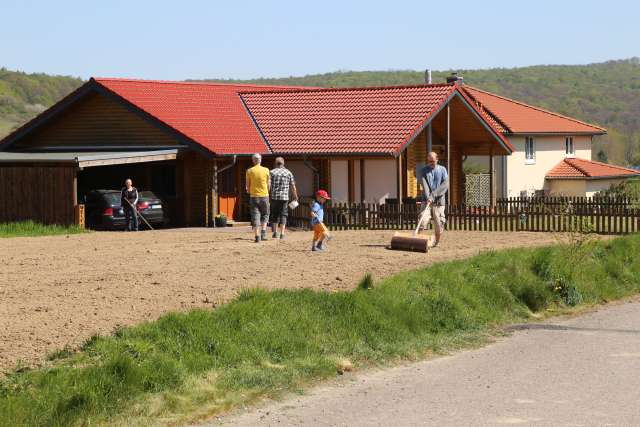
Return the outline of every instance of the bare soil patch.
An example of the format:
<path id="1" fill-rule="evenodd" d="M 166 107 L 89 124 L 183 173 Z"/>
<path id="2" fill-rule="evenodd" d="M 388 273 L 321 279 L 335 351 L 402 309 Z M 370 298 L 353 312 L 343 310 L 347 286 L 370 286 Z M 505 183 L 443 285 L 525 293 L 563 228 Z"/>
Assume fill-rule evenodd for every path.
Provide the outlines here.
<path id="1" fill-rule="evenodd" d="M 284 241 L 269 240 L 260 244 L 253 243 L 251 233 L 243 228 L 222 230 L 186 229 L 133 233 L 98 233 L 64 236 L 0 239 L 0 363 L 0 371 L 8 371 L 19 361 L 32 365 L 41 362 L 48 352 L 68 346 L 75 347 L 94 334 L 108 334 L 115 328 L 157 318 L 166 312 L 201 307 L 214 307 L 235 297 L 243 289 L 252 287 L 275 288 L 312 288 L 329 291 L 353 289 L 364 273 L 371 272 L 378 279 L 406 269 L 418 268 L 436 262 L 471 256 L 483 250 L 555 244 L 560 237 L 548 233 L 448 232 L 440 246 L 426 254 L 386 250 L 393 231 L 337 231 L 327 253 L 310 252 L 310 233 L 292 231 Z"/>

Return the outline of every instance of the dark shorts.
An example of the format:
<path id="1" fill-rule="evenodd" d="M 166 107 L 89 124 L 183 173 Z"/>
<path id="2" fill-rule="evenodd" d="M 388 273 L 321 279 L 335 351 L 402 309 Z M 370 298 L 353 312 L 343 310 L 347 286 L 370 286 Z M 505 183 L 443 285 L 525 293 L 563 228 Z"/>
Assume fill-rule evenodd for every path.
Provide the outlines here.
<path id="1" fill-rule="evenodd" d="M 277 224 L 286 225 L 287 221 L 288 213 L 288 206 L 289 200 L 271 200 L 271 213 L 270 217 L 272 222 Z"/>
<path id="2" fill-rule="evenodd" d="M 266 224 L 269 220 L 269 197 L 250 197 L 250 208 L 252 225 L 256 227 L 262 224 Z"/>

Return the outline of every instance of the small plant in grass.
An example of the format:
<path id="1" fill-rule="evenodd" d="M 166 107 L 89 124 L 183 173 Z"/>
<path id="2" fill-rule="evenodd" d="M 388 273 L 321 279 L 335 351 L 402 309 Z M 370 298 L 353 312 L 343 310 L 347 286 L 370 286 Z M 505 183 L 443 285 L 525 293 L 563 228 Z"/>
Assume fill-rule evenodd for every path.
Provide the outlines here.
<path id="1" fill-rule="evenodd" d="M 573 307 L 579 305 L 583 300 L 582 296 L 580 292 L 575 285 L 575 284 L 563 277 L 559 276 L 554 280 L 550 282 L 549 286 L 555 294 L 559 296 L 564 304 Z"/>
<path id="2" fill-rule="evenodd" d="M 366 273 L 364 277 L 358 282 L 358 284 L 357 288 L 361 290 L 369 290 L 373 289 L 374 284 L 373 277 L 371 273 Z"/>

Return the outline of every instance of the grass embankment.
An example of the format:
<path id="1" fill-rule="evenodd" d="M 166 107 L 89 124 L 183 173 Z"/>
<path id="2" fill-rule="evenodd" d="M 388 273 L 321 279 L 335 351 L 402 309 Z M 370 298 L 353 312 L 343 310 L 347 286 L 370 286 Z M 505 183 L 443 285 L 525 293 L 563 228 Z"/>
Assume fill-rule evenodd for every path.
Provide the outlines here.
<path id="1" fill-rule="evenodd" d="M 87 231 L 86 229 L 76 225 L 67 226 L 55 225 L 45 225 L 30 221 L 24 221 L 22 222 L 0 223 L 0 238 L 15 237 L 40 236 L 49 235 L 74 234 L 82 233 Z"/>
<path id="2" fill-rule="evenodd" d="M 496 326 L 528 320 L 536 312 L 547 313 L 547 309 L 562 310 L 581 304 L 596 304 L 640 291 L 640 236 L 630 236 L 609 241 L 578 245 L 490 252 L 465 260 L 450 262 L 400 274 L 376 283 L 366 280 L 353 292 L 326 293 L 308 290 L 248 291 L 232 302 L 217 309 L 167 315 L 156 321 L 116 331 L 113 336 L 92 338 L 76 353 L 59 352 L 49 367 L 11 374 L 0 387 L 0 425 L 56 425 L 176 423 L 206 415 L 267 395 L 274 395 L 284 390 L 294 390 L 311 381 L 335 376 L 336 372 L 352 364 L 356 367 L 405 358 L 414 358 L 482 341 Z"/>

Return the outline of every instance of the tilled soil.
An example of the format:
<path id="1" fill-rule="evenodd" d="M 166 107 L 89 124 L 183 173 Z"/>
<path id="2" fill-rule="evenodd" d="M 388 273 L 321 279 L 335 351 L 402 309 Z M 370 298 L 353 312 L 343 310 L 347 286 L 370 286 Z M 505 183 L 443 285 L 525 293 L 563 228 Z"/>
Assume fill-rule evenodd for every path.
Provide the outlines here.
<path id="1" fill-rule="evenodd" d="M 101 232 L 80 235 L 0 239 L 0 371 L 8 371 L 20 362 L 33 366 L 43 360 L 47 353 L 68 346 L 77 346 L 94 334 L 108 334 L 117 326 L 131 325 L 145 320 L 154 319 L 167 312 L 198 307 L 214 307 L 235 297 L 243 289 L 252 287 L 273 288 L 312 288 L 329 291 L 352 289 L 365 272 L 371 272 L 378 279 L 400 271 L 450 259 L 467 257 L 483 250 L 510 247 L 544 245 L 558 242 L 559 237 L 548 233 L 448 232 L 439 247 L 426 254 L 386 250 L 393 231 L 336 231 L 328 251 L 316 254 L 310 251 L 310 232 L 290 232 L 284 241 L 269 240 L 260 244 L 253 243 L 251 234 L 245 227 L 233 229 L 181 229 L 133 233 Z"/>

